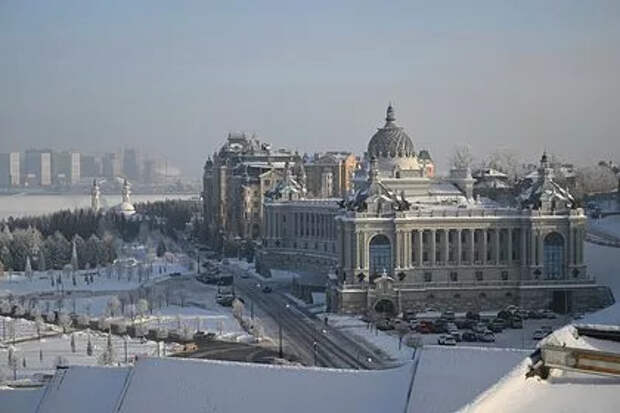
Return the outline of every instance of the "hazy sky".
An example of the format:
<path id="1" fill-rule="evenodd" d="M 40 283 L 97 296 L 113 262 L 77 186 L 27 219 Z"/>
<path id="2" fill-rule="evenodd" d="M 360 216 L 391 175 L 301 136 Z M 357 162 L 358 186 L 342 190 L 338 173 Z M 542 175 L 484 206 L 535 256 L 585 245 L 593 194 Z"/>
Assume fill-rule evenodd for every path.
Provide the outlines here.
<path id="1" fill-rule="evenodd" d="M 534 160 L 544 148 L 580 164 L 601 158 L 620 160 L 620 1 L 399 1 L 248 1 L 52 1 L 0 0 L 0 152 L 35 146 L 101 151 L 132 145 L 151 154 L 164 154 L 189 172 L 198 173 L 207 156 L 222 144 L 229 130 L 253 131 L 278 147 L 287 146 L 303 151 L 340 150 L 363 152 L 375 128 L 382 125 L 388 100 L 395 104 L 397 121 L 412 136 L 416 149 L 427 148 L 443 168 L 455 144 L 469 143 L 475 152 L 486 153 L 496 148 L 510 148 Z"/>

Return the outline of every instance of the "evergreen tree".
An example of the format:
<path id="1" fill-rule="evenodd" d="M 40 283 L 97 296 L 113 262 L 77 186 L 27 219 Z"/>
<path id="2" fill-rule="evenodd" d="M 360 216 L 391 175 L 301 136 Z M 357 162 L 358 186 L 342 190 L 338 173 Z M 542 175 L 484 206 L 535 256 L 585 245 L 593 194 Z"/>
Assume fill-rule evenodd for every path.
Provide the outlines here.
<path id="1" fill-rule="evenodd" d="M 46 261 L 44 251 L 45 245 L 42 245 L 39 249 L 38 266 L 38 270 L 41 271 L 46 271 Z"/>
<path id="2" fill-rule="evenodd" d="M 156 253 L 158 257 L 163 257 L 166 252 L 166 246 L 163 240 L 160 240 L 157 246 L 157 248 Z"/>

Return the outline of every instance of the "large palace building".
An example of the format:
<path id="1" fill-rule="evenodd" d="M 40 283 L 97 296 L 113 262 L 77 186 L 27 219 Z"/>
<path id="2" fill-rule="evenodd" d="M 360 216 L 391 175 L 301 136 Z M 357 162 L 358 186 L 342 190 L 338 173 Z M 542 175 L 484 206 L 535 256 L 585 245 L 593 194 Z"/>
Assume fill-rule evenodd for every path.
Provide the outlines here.
<path id="1" fill-rule="evenodd" d="M 262 272 L 272 268 L 305 269 L 327 273 L 329 310 L 339 312 L 399 312 L 429 307 L 484 310 L 515 304 L 527 308 L 551 308 L 560 312 L 583 310 L 607 305 L 614 301 L 608 288 L 599 286 L 584 264 L 583 248 L 586 229 L 586 217 L 569 192 L 554 181 L 545 154 L 540 161 L 538 177 L 521 195 L 516 208 L 505 208 L 487 199 L 473 198 L 473 181 L 470 170 L 452 170 L 447 178 L 433 178 L 424 161 L 429 157 L 416 152 L 412 141 L 403 129 L 395 124 L 394 109 L 389 106 L 385 126 L 377 131 L 368 144 L 367 158 L 370 164 L 363 180 L 357 180 L 355 191 L 344 198 L 305 199 L 299 183 L 291 172 L 265 199 L 265 222 L 262 235 L 262 249 L 257 258 L 257 266 Z"/>

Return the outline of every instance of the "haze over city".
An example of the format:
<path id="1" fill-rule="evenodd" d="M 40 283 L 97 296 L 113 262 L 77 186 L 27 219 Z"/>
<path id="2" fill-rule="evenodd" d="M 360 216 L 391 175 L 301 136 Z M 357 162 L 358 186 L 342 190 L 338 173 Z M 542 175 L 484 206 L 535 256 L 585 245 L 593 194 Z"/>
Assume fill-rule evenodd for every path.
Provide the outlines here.
<path id="1" fill-rule="evenodd" d="M 620 68 L 619 2 L 609 1 L 444 2 L 435 5 L 428 2 L 255 2 L 73 1 L 53 2 L 7 1 L 0 3 L 0 89 L 0 152 L 36 147 L 106 151 L 129 145 L 165 156 L 191 174 L 198 175 L 207 155 L 220 146 L 229 131 L 250 131 L 280 147 L 291 147 L 303 152 L 334 149 L 364 153 L 368 139 L 382 124 L 386 105 L 393 102 L 399 124 L 405 127 L 417 149 L 428 148 L 444 171 L 454 146 L 468 143 L 479 156 L 498 148 L 515 150 L 526 160 L 535 162 L 543 148 L 577 164 L 617 158 L 620 151 L 619 127 L 620 87 L 616 78 Z"/>

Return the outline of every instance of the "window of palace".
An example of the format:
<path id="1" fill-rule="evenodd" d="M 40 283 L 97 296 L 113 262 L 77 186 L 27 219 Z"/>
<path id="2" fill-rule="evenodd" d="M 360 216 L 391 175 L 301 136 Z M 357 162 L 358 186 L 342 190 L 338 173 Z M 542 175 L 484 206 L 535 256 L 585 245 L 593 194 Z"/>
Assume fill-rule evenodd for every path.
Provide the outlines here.
<path id="1" fill-rule="evenodd" d="M 391 245 L 389 239 L 384 235 L 376 235 L 371 239 L 369 250 L 369 261 L 371 274 L 382 274 L 384 270 L 389 274 L 392 269 L 392 258 Z"/>
<path id="2" fill-rule="evenodd" d="M 452 272 L 450 272 L 450 279 L 453 283 L 454 282 L 458 281 L 458 273 L 454 271 Z"/>
<path id="3" fill-rule="evenodd" d="M 424 275 L 424 281 L 427 282 L 431 282 L 432 280 L 432 273 L 430 272 L 425 272 Z"/>
<path id="4" fill-rule="evenodd" d="M 508 279 L 508 275 L 509 277 L 508 271 L 502 271 L 501 273 L 501 277 L 503 281 L 509 280 Z"/>
<path id="5" fill-rule="evenodd" d="M 565 277 L 564 264 L 565 260 L 564 239 L 558 232 L 552 232 L 545 237 L 543 245 L 544 267 L 544 273 L 547 279 L 561 279 Z"/>
<path id="6" fill-rule="evenodd" d="M 483 272 L 481 271 L 476 271 L 475 274 L 476 280 L 479 281 L 483 281 Z"/>

